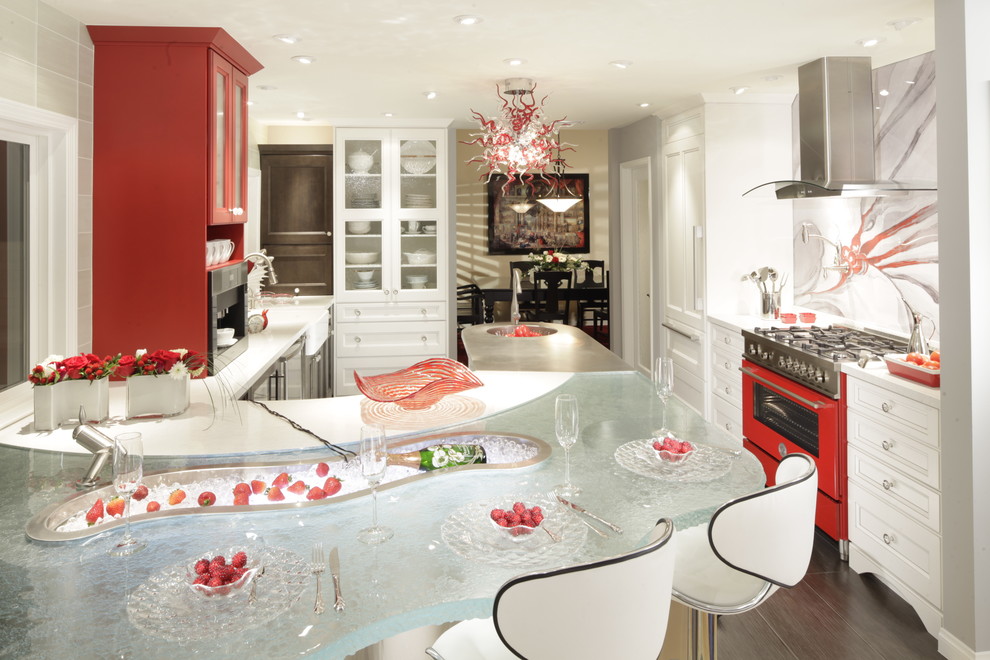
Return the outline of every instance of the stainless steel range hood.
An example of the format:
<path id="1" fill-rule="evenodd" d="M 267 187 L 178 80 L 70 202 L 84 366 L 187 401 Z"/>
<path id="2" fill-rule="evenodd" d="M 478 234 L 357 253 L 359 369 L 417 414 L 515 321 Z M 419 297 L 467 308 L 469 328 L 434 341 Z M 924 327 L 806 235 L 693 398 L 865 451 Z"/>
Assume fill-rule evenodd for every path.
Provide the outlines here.
<path id="1" fill-rule="evenodd" d="M 875 170 L 874 129 L 874 106 L 871 59 L 867 57 L 825 57 L 799 67 L 799 124 L 800 180 L 782 180 L 759 185 L 743 195 L 770 190 L 779 199 L 882 196 L 905 194 L 911 191 L 936 190 L 934 182 L 877 181 Z"/>

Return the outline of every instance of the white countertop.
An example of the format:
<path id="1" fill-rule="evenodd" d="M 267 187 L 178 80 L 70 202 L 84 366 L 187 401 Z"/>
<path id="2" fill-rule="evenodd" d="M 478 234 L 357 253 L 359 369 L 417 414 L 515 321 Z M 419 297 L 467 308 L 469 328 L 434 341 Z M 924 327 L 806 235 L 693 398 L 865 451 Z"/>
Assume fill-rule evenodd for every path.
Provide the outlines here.
<path id="1" fill-rule="evenodd" d="M 534 337 L 509 337 L 492 334 L 488 330 L 512 327 L 507 323 L 498 323 L 469 326 L 463 329 L 461 335 L 471 368 L 483 370 L 582 372 L 632 371 L 632 367 L 607 348 L 578 328 L 566 324 L 534 323 L 525 322 L 525 326 L 554 330 L 554 334 Z"/>
<path id="2" fill-rule="evenodd" d="M 940 407 L 940 389 L 924 385 L 890 373 L 884 362 L 873 361 L 868 363 L 865 368 L 861 368 L 855 363 L 842 363 L 841 370 L 849 377 L 856 378 L 893 391 L 915 401 L 936 407 Z"/>

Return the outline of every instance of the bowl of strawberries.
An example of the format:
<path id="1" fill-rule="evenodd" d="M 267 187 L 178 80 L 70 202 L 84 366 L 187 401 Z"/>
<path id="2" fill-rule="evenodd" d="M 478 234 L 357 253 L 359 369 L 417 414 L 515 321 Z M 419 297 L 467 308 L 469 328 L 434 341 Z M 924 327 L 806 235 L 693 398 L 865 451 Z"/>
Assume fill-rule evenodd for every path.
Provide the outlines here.
<path id="1" fill-rule="evenodd" d="M 694 453 L 695 448 L 690 442 L 678 440 L 672 436 L 668 435 L 660 439 L 654 439 L 652 446 L 657 453 L 658 458 L 662 461 L 673 464 L 680 464 L 687 460 Z"/>
<path id="2" fill-rule="evenodd" d="M 535 505 L 529 508 L 523 502 L 516 502 L 506 509 L 497 508 L 490 510 L 490 522 L 499 532 L 504 534 L 514 541 L 521 541 L 528 537 L 544 521 L 544 514 L 542 508 Z"/>
<path id="3" fill-rule="evenodd" d="M 263 565 L 258 555 L 253 552 L 249 554 L 244 548 L 229 548 L 227 549 L 218 549 L 199 558 L 187 566 L 187 573 L 189 580 L 189 587 L 196 593 L 209 598 L 219 597 L 224 598 L 230 597 L 240 592 L 255 579 Z"/>

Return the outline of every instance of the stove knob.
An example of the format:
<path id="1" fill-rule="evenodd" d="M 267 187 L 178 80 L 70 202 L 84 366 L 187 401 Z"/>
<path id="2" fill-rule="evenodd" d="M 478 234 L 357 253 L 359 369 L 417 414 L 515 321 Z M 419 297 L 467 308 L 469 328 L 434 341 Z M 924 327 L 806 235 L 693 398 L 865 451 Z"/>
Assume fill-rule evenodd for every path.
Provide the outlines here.
<path id="1" fill-rule="evenodd" d="M 824 370 L 822 369 L 818 369 L 817 372 L 817 378 L 815 378 L 819 381 L 817 382 L 824 383 L 826 379 L 826 374 Z"/>

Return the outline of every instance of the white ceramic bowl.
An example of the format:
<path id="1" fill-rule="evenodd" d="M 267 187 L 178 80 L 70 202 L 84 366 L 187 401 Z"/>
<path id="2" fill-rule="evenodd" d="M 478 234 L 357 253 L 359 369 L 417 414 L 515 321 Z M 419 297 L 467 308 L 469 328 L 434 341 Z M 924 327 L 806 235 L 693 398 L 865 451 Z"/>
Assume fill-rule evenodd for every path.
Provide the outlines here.
<path id="1" fill-rule="evenodd" d="M 356 270 L 355 274 L 358 280 L 364 282 L 371 281 L 375 273 L 375 270 Z"/>
<path id="2" fill-rule="evenodd" d="M 380 252 L 345 252 L 345 262 L 352 264 L 370 264 L 378 262 L 380 256 Z"/>
<path id="3" fill-rule="evenodd" d="M 356 173 L 364 174 L 370 171 L 374 163 L 374 156 L 363 151 L 363 149 L 348 155 L 347 160 L 348 166 Z"/>
<path id="4" fill-rule="evenodd" d="M 404 255 L 408 263 L 414 265 L 432 265 L 436 263 L 436 256 L 435 252 L 421 251 L 415 252 L 405 252 Z"/>
<path id="5" fill-rule="evenodd" d="M 410 174 L 425 174 L 431 171 L 434 167 L 436 163 L 435 157 L 417 156 L 403 156 L 401 164 L 404 171 Z"/>
<path id="6" fill-rule="evenodd" d="M 216 335 L 218 344 L 222 344 L 227 343 L 233 340 L 235 331 L 234 328 L 220 328 L 216 330 Z"/>
<path id="7" fill-rule="evenodd" d="M 371 227 L 371 221 L 347 221 L 347 229 L 350 234 L 365 234 L 369 232 Z"/>

